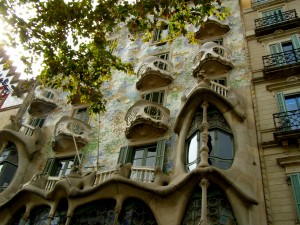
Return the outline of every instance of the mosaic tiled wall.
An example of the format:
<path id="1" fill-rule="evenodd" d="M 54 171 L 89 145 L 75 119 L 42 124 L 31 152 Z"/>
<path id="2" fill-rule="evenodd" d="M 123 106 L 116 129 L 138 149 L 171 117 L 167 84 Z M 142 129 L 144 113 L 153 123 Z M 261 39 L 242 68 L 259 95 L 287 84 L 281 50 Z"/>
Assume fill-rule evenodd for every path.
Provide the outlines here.
<path id="1" fill-rule="evenodd" d="M 116 71 L 111 81 L 105 83 L 103 87 L 104 95 L 107 100 L 106 111 L 100 115 L 100 123 L 98 115 L 94 116 L 91 122 L 93 128 L 93 132 L 90 143 L 82 150 L 84 157 L 85 167 L 88 168 L 96 165 L 97 155 L 99 155 L 100 170 L 104 170 L 113 169 L 116 165 L 120 148 L 129 144 L 124 133 L 126 126 L 124 118 L 127 111 L 140 97 L 140 93 L 135 86 L 138 79 L 136 75 L 129 75 Z M 152 45 L 148 43 L 143 43 L 139 38 L 134 42 L 130 41 L 127 34 L 124 30 L 115 36 L 120 37 L 117 49 L 115 50 L 115 54 L 122 57 L 126 61 L 134 62 L 134 68 L 136 72 L 139 67 L 147 56 L 156 54 L 162 52 L 170 51 L 170 59 L 174 65 L 176 78 L 167 88 L 165 98 L 166 98 L 165 105 L 170 111 L 170 117 L 169 122 L 170 128 L 165 137 L 167 141 L 164 168 L 165 172 L 172 173 L 174 157 L 174 147 L 176 140 L 176 136 L 173 130 L 175 121 L 180 109 L 181 97 L 189 92 L 195 85 L 197 80 L 191 75 L 194 67 L 193 60 L 199 49 L 200 45 L 191 44 L 183 37 L 161 46 Z M 224 45 L 230 48 L 233 54 L 233 61 L 234 69 L 227 73 L 228 84 L 235 88 L 241 88 L 250 84 L 250 77 L 247 54 L 243 37 L 244 29 L 240 23 L 241 19 L 239 5 L 238 1 L 226 0 L 223 4 L 229 7 L 231 11 L 231 15 L 228 19 L 231 30 L 224 37 Z M 48 116 L 45 126 L 54 126 L 61 116 L 69 114 L 72 107 L 63 103 L 66 97 L 62 94 L 60 107 Z M 48 152 L 45 157 L 52 156 L 51 145 L 54 135 L 52 134 L 46 148 Z"/>

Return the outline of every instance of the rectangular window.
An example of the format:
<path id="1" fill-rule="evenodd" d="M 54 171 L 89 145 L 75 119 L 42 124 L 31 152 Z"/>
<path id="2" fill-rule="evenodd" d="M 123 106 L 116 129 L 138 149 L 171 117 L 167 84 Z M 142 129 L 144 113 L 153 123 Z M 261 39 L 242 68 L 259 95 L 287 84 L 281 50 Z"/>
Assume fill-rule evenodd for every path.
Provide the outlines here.
<path id="1" fill-rule="evenodd" d="M 296 34 L 291 36 L 290 40 L 281 41 L 276 43 L 272 44 L 269 45 L 269 51 L 271 55 L 272 56 L 268 56 L 266 63 L 269 64 L 266 66 L 282 66 L 288 64 L 293 64 L 299 62 L 300 62 L 300 40 L 298 34 Z"/>
<path id="2" fill-rule="evenodd" d="M 226 77 L 224 77 L 220 78 L 211 80 L 213 81 L 224 86 L 227 86 Z"/>
<path id="3" fill-rule="evenodd" d="M 166 70 L 168 69 L 168 65 L 164 62 L 160 61 L 156 61 L 155 60 L 154 65 L 157 67 L 162 70 Z M 164 60 L 169 60 L 169 52 L 166 53 L 155 55 L 157 57 Z"/>
<path id="4" fill-rule="evenodd" d="M 151 146 L 136 148 L 134 149 L 133 158 L 133 162 L 132 162 L 134 166 L 140 166 L 153 167 L 155 166 L 156 150 L 156 145 L 152 146 Z"/>
<path id="5" fill-rule="evenodd" d="M 73 157 L 63 158 L 50 158 L 48 159 L 44 168 L 44 174 L 48 174 L 51 176 L 59 177 L 63 177 L 71 173 L 72 166 L 77 165 L 78 165 L 78 160 L 77 156 L 71 156 Z"/>
<path id="6" fill-rule="evenodd" d="M 276 126 L 281 128 L 283 130 L 293 130 L 300 129 L 300 93 L 294 94 L 284 95 L 283 91 L 282 92 L 276 93 L 276 97 L 279 111 L 281 113 L 277 114 L 273 114 L 276 115 Z"/>
<path id="7" fill-rule="evenodd" d="M 291 181 L 292 186 L 293 190 L 294 197 L 297 211 L 298 215 L 298 222 L 300 222 L 300 174 L 298 173 L 294 174 L 292 174 L 290 175 Z"/>
<path id="8" fill-rule="evenodd" d="M 164 96 L 164 91 L 160 91 L 158 92 L 153 92 L 146 94 L 141 97 L 145 100 L 146 100 L 157 103 L 161 105 L 163 104 Z"/>
<path id="9" fill-rule="evenodd" d="M 74 118 L 78 119 L 86 123 L 88 123 L 89 119 L 89 107 L 83 107 L 85 108 L 81 108 L 74 110 L 73 117 Z"/>
<path id="10" fill-rule="evenodd" d="M 163 26 L 163 29 L 158 29 L 158 28 L 154 30 L 153 42 L 160 42 L 165 39 L 166 39 L 166 38 L 168 34 L 168 26 L 167 24 L 164 28 Z"/>
<path id="11" fill-rule="evenodd" d="M 39 117 L 35 117 L 31 119 L 30 118 L 29 124 L 30 126 L 35 127 L 40 127 L 40 128 L 44 125 L 46 118 L 47 117 L 37 118 Z"/>
<path id="12" fill-rule="evenodd" d="M 158 92 L 153 92 L 143 95 L 143 99 L 148 100 L 148 101 L 157 103 L 161 105 L 163 104 L 164 96 L 164 92 L 162 91 Z M 153 106 L 147 106 L 145 109 L 145 113 L 152 117 L 153 118 L 159 120 L 161 117 L 161 112 L 157 107 Z"/>
<path id="13" fill-rule="evenodd" d="M 45 90 L 43 94 L 46 98 L 52 99 L 54 97 L 54 93 L 50 91 L 46 90 Z"/>
<path id="14" fill-rule="evenodd" d="M 164 139 L 159 141 L 154 145 L 148 145 L 136 147 L 129 146 L 123 147 L 121 148 L 119 156 L 118 163 L 124 163 L 122 164 L 131 163 L 135 166 L 153 167 L 160 167 L 162 170 L 164 157 L 165 147 L 165 141 Z"/>

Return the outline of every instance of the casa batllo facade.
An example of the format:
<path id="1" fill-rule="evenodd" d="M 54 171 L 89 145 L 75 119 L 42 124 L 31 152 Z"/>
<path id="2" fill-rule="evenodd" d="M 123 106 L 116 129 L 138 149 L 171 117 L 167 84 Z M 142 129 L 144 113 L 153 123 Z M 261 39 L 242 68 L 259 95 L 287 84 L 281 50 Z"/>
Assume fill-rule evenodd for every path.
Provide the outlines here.
<path id="1" fill-rule="evenodd" d="M 9 225 L 22 224 L 57 224 L 61 225 L 82 224 L 157 224 L 162 225 L 197 224 L 211 224 L 262 225 L 275 223 L 275 213 L 271 208 L 270 197 L 271 193 L 266 174 L 266 162 L 256 115 L 259 110 L 257 104 L 253 83 L 256 77 L 250 64 L 252 50 L 248 38 L 247 12 L 252 10 L 250 2 L 229 1 L 222 1 L 233 12 L 226 20 L 220 21 L 213 17 L 207 19 L 204 27 L 192 28 L 196 37 L 201 40 L 201 45 L 189 44 L 185 38 L 178 38 L 171 43 L 162 42 L 168 30 L 167 26 L 164 30 L 156 30 L 153 41 L 145 44 L 139 39 L 133 42 L 129 40 L 127 31 L 123 30 L 110 37 L 118 42 L 115 54 L 134 64 L 135 75 L 131 76 L 116 71 L 112 80 L 104 84 L 103 91 L 107 100 L 107 111 L 96 116 L 90 116 L 88 105 L 75 100 L 69 105 L 66 100 L 66 95 L 57 90 L 35 86 L 32 92 L 28 94 L 23 104 L 25 112 L 19 111 L 20 123 L 6 127 L 0 131 L 2 148 L 0 162 L 16 162 L 15 167 L 4 174 L 8 181 L 0 194 L 0 212 L 1 224 Z M 295 199 L 291 188 L 288 200 L 294 216 L 288 224 L 296 224 L 297 219 Z M 286 169 L 278 164 L 282 174 Z"/>

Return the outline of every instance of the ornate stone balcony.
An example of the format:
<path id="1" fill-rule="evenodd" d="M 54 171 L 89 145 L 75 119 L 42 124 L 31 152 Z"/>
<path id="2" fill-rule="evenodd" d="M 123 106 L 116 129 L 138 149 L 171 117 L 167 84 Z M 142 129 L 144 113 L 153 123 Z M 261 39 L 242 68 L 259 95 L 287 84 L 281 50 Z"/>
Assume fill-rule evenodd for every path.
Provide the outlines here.
<path id="1" fill-rule="evenodd" d="M 201 26 L 199 30 L 195 33 L 195 37 L 198 39 L 205 39 L 207 38 L 220 36 L 227 33 L 230 29 L 229 25 L 227 20 L 220 21 L 216 16 L 212 15 L 213 16 L 208 17 L 203 26 Z"/>
<path id="2" fill-rule="evenodd" d="M 231 51 L 226 47 L 213 42 L 206 42 L 208 43 L 205 43 L 201 46 L 200 50 L 194 59 L 194 63 L 196 64 L 196 67 L 193 72 L 194 76 L 196 76 L 196 75 L 199 71 L 204 70 L 207 75 L 214 75 L 221 74 L 225 73 L 233 68 L 232 61 L 231 57 L 232 57 Z"/>
<path id="3" fill-rule="evenodd" d="M 57 123 L 55 129 L 55 140 L 53 144 L 53 150 L 58 153 L 63 152 L 73 151 L 75 150 L 75 146 L 74 142 L 76 142 L 77 148 L 79 149 L 85 146 L 88 142 L 91 129 L 90 125 L 78 119 L 66 116 L 63 116 Z"/>
<path id="4" fill-rule="evenodd" d="M 173 63 L 167 60 L 162 59 L 156 56 L 151 56 L 145 59 L 145 60 L 139 69 L 137 73 L 139 80 L 136 84 L 136 88 L 139 90 L 147 90 L 168 85 L 169 84 L 174 80 L 173 73 Z"/>
<path id="5" fill-rule="evenodd" d="M 38 86 L 35 91 L 35 95 L 29 106 L 29 110 L 28 111 L 30 115 L 38 117 L 45 116 L 52 111 L 57 107 L 58 97 L 59 96 L 56 90 L 55 90 L 48 88 L 42 88 Z"/>
<path id="6" fill-rule="evenodd" d="M 131 107 L 129 109 L 125 117 L 127 123 L 127 127 L 125 132 L 126 138 L 131 139 L 151 138 L 158 137 L 165 133 L 169 128 L 168 124 L 168 120 L 170 115 L 170 111 L 162 105 L 145 100 L 139 100 Z"/>

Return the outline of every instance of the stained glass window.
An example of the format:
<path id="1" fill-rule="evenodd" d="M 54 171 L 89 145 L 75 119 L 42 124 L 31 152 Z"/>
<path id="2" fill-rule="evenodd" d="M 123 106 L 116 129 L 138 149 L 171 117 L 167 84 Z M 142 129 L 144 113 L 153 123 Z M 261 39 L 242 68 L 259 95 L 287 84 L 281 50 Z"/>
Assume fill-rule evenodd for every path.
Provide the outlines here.
<path id="1" fill-rule="evenodd" d="M 98 201 L 91 204 L 81 206 L 76 209 L 72 218 L 71 223 L 73 225 L 112 225 L 114 221 L 114 217 L 115 201 L 111 200 L 107 200 L 105 201 Z"/>
<path id="2" fill-rule="evenodd" d="M 157 225 L 157 223 L 153 214 L 150 209 L 146 204 L 139 200 L 135 199 L 130 199 L 124 202 L 122 210 L 119 217 L 119 221 L 118 225 Z"/>
<path id="3" fill-rule="evenodd" d="M 212 184 L 208 187 L 207 206 L 207 216 L 208 224 L 215 225 L 226 225 L 228 224 L 233 225 L 237 225 L 236 219 L 233 212 L 230 204 L 225 195 L 218 186 Z M 193 195 L 190 200 L 187 207 L 183 221 L 182 225 L 198 225 L 201 218 L 201 204 L 202 198 L 201 194 L 202 192 L 200 188 L 198 188 Z"/>
<path id="4" fill-rule="evenodd" d="M 48 217 L 50 209 L 49 207 L 45 206 L 40 206 L 42 207 L 38 207 L 31 211 L 30 216 L 28 220 L 25 225 L 48 225 Z"/>

